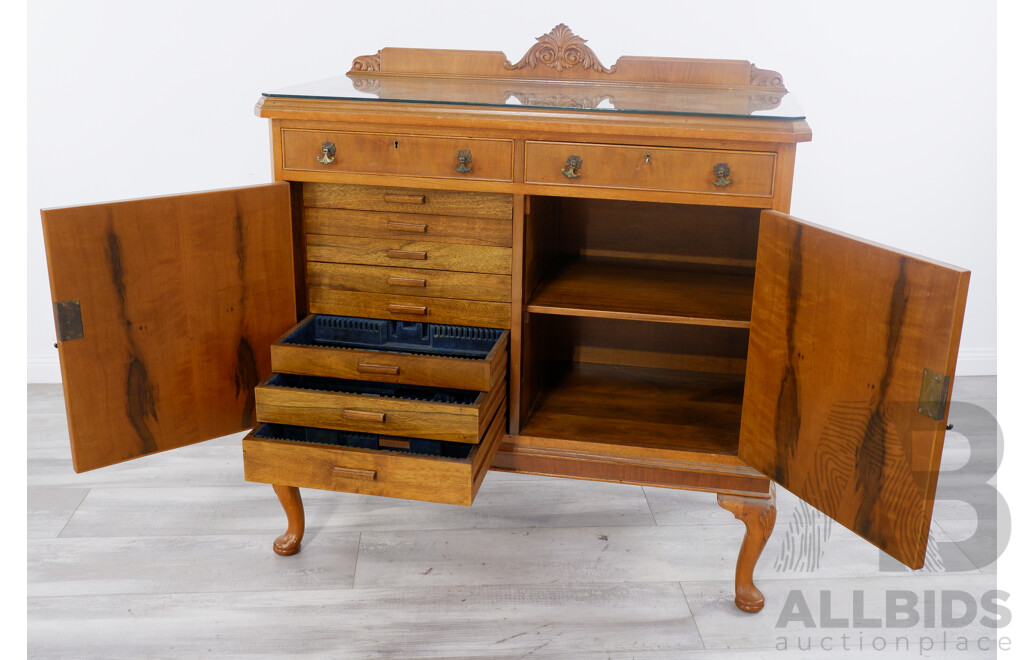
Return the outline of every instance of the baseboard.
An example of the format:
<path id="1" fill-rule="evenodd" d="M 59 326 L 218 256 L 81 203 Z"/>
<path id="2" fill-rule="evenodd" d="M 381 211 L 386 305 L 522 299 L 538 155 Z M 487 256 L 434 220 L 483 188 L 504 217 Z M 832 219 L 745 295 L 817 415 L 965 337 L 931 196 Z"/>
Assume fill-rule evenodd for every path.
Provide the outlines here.
<path id="1" fill-rule="evenodd" d="M 997 374 L 997 358 L 995 349 L 961 349 L 959 353 L 956 369 L 957 376 L 984 376 Z"/>
<path id="2" fill-rule="evenodd" d="M 28 356 L 27 383 L 58 383 L 62 382 L 58 358 L 54 353 L 53 355 L 35 356 Z"/>

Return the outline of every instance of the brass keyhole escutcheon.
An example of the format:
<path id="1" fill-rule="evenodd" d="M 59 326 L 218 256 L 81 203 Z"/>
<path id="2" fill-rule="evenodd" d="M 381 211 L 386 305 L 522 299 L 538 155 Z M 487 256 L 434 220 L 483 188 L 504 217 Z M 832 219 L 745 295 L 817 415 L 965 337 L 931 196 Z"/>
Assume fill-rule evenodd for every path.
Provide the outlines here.
<path id="1" fill-rule="evenodd" d="M 325 165 L 333 163 L 335 160 L 336 147 L 334 143 L 329 141 L 324 141 L 322 144 L 322 150 L 321 155 L 317 157 L 317 161 Z"/>
<path id="2" fill-rule="evenodd" d="M 714 186 L 723 187 L 732 183 L 732 178 L 730 178 L 731 171 L 729 165 L 726 163 L 717 163 L 713 169 L 713 174 L 716 178 L 713 182 Z"/>
<path id="3" fill-rule="evenodd" d="M 466 173 L 472 170 L 472 158 L 470 150 L 459 150 L 457 154 L 457 165 L 453 168 L 460 173 Z"/>
<path id="4" fill-rule="evenodd" d="M 580 173 L 579 171 L 582 165 L 582 158 L 577 155 L 570 155 L 567 159 L 564 170 L 562 168 L 562 173 L 569 179 L 580 178 Z"/>

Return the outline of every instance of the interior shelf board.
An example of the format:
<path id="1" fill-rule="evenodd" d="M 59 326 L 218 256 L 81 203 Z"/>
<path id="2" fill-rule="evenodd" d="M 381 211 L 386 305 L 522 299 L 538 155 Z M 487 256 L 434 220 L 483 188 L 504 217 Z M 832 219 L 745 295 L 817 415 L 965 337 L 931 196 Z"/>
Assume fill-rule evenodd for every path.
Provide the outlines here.
<path id="1" fill-rule="evenodd" d="M 696 451 L 733 455 L 737 453 L 744 377 L 740 374 L 723 374 L 573 362 L 551 382 L 541 395 L 522 431 L 522 435 L 583 440 L 610 444 Z"/>
<path id="2" fill-rule="evenodd" d="M 580 316 L 726 327 L 749 328 L 753 286 L 753 274 L 714 271 L 648 260 L 583 257 L 569 260 L 538 285 L 526 308 L 527 312 L 574 316 Z"/>

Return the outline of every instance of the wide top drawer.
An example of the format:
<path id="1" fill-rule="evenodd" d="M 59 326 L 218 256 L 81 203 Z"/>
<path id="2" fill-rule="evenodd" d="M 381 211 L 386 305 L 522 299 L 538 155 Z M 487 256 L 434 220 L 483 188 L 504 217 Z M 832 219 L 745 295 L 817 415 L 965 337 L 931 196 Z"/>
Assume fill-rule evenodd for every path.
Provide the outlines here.
<path id="1" fill-rule="evenodd" d="M 512 140 L 454 137 L 442 137 L 352 132 L 330 132 L 302 129 L 282 129 L 283 166 L 286 171 L 338 172 L 433 177 L 498 181 L 512 181 Z"/>
<path id="2" fill-rule="evenodd" d="M 511 194 L 391 187 L 333 184 L 327 183 L 308 183 L 303 185 L 303 202 L 306 207 L 398 212 L 435 215 L 446 215 L 504 219 L 511 219 L 513 211 Z"/>
<path id="3" fill-rule="evenodd" d="M 570 185 L 574 186 L 650 190 L 736 196 L 772 197 L 774 187 L 775 153 L 618 145 L 543 142 L 527 141 L 526 146 L 526 183 Z"/>
<path id="4" fill-rule="evenodd" d="M 509 334 L 507 330 L 428 323 L 322 315 L 310 315 L 271 345 L 271 362 L 273 371 L 277 372 L 482 391 L 494 389 L 506 376 Z"/>

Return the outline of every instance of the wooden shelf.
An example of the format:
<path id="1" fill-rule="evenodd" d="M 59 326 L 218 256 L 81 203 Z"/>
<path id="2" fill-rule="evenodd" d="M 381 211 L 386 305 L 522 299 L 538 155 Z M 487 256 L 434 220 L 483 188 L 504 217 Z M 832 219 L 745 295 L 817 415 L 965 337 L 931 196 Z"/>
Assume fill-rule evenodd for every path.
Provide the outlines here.
<path id="1" fill-rule="evenodd" d="M 611 444 L 698 451 L 735 455 L 737 451 L 743 391 L 743 375 L 695 372 L 574 362 L 544 389 L 521 433 L 529 436 L 584 440 Z"/>
<path id="2" fill-rule="evenodd" d="M 753 287 L 753 275 L 720 272 L 667 262 L 627 259 L 584 257 L 570 260 L 553 271 L 537 288 L 526 307 L 526 312 L 725 327 L 749 328 Z"/>

